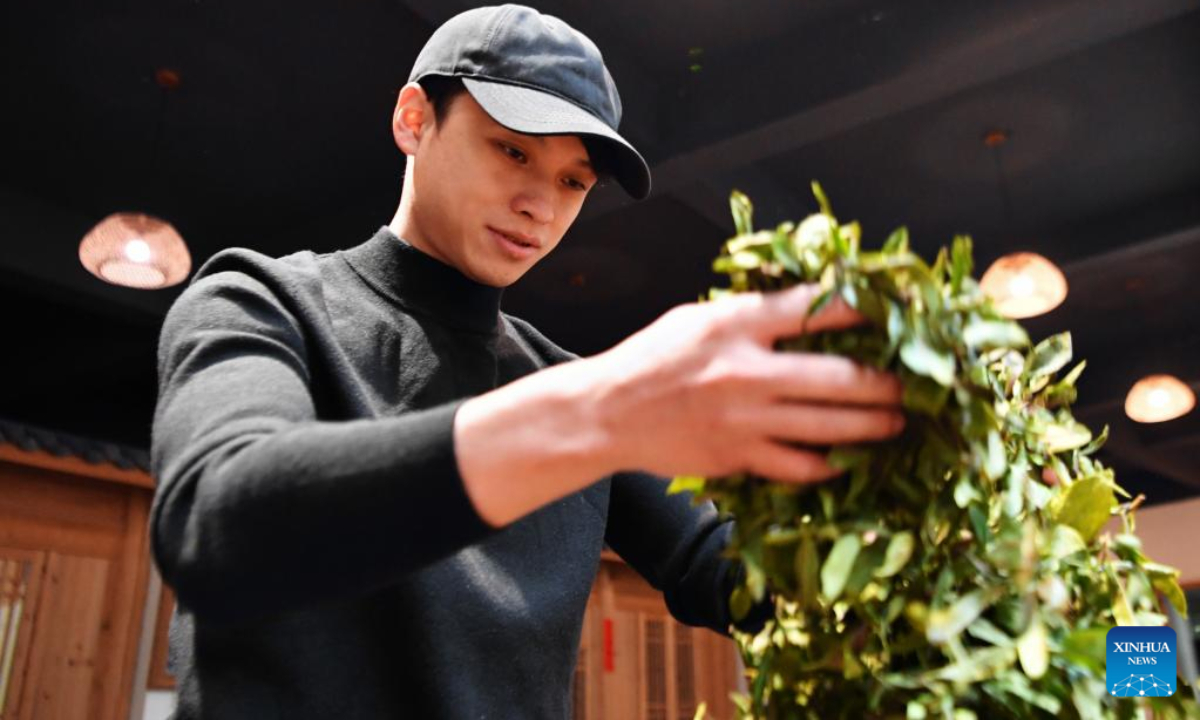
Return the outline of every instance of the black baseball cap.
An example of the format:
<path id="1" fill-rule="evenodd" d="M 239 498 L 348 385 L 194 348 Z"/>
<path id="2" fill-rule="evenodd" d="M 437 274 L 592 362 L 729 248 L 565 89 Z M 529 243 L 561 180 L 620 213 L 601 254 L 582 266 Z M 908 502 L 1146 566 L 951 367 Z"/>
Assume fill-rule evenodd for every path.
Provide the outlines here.
<path id="1" fill-rule="evenodd" d="M 619 184 L 636 200 L 648 196 L 651 183 L 649 166 L 641 155 L 617 130 L 623 110 L 618 91 L 598 48 L 589 38 L 558 18 L 518 4 L 470 9 L 449 19 L 434 32 L 418 56 L 409 77 L 409 83 L 431 75 L 460 77 L 467 91 L 496 122 L 513 131 L 531 135 L 576 135 L 600 141 L 588 143 L 589 150 L 600 149 Z"/>

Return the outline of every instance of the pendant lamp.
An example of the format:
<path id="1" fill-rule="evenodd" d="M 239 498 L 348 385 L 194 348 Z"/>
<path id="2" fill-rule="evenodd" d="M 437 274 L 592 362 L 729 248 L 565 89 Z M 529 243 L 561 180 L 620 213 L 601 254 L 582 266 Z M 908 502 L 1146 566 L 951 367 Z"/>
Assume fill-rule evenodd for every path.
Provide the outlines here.
<path id="1" fill-rule="evenodd" d="M 1067 282 L 1061 270 L 1051 261 L 1039 254 L 1030 252 L 1019 252 L 998 258 L 985 272 L 980 281 L 982 290 L 992 299 L 997 310 L 1006 317 L 1017 319 L 1029 318 L 1049 312 L 1065 300 L 1068 290 Z M 1009 134 L 1006 130 L 993 129 L 984 134 L 983 143 L 991 150 L 1003 209 L 1005 227 L 1011 226 L 1012 205 L 1000 157 L 1001 147 L 1009 141 Z"/>
<path id="2" fill-rule="evenodd" d="M 179 233 L 169 222 L 145 213 L 135 212 L 117 212 L 103 219 L 83 237 L 79 247 L 79 258 L 84 267 L 96 277 L 111 284 L 140 289 L 155 289 L 168 287 L 182 282 L 191 271 L 191 258 L 187 247 Z M 151 150 L 149 177 L 153 177 L 160 142 L 168 95 L 181 84 L 179 75 L 174 70 L 160 69 L 154 78 L 163 92 Z"/>

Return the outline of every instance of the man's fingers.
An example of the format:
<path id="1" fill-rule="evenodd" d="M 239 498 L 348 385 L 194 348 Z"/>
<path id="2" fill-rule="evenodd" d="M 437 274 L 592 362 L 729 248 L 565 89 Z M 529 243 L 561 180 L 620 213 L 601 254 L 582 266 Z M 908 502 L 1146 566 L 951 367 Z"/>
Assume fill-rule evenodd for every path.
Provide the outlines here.
<path id="1" fill-rule="evenodd" d="M 810 317 L 809 312 L 812 304 L 821 294 L 820 286 L 807 284 L 772 293 L 750 295 L 746 302 L 750 307 L 746 310 L 747 320 L 759 336 L 768 341 L 807 333 L 849 328 L 865 323 L 867 319 L 848 305 L 839 297 L 833 299 Z"/>
<path id="2" fill-rule="evenodd" d="M 767 436 L 777 440 L 799 442 L 811 445 L 831 445 L 886 440 L 902 432 L 905 422 L 903 414 L 897 410 L 838 407 L 784 403 L 774 403 L 764 407 L 758 407 L 737 425 L 756 436 Z"/>
<path id="3" fill-rule="evenodd" d="M 877 370 L 839 356 L 811 353 L 773 352 L 767 352 L 755 363 L 756 377 L 762 384 L 762 388 L 773 396 L 785 400 L 863 405 L 899 405 L 902 398 L 903 388 L 898 378 L 893 374 Z"/>
<path id="4" fill-rule="evenodd" d="M 818 482 L 835 477 L 844 472 L 829 465 L 824 455 L 813 451 L 794 448 L 778 443 L 769 441 L 760 443 L 753 448 L 751 461 L 747 469 L 753 474 L 773 480 L 792 483 L 807 483 Z"/>

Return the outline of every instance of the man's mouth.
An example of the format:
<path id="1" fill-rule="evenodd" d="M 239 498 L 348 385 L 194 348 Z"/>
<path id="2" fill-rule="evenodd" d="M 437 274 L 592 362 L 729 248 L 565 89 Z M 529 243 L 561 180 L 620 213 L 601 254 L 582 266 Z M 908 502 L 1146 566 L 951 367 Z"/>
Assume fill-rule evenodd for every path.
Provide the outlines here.
<path id="1" fill-rule="evenodd" d="M 539 247 L 536 243 L 497 229 L 495 228 L 490 228 L 495 232 L 515 244 L 523 247 L 532 248 Z"/>

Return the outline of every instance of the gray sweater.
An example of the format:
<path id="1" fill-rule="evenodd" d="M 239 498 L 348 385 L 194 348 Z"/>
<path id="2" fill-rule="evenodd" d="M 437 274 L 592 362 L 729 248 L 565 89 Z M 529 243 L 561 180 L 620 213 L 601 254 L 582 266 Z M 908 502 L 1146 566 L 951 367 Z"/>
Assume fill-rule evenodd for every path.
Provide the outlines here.
<path id="1" fill-rule="evenodd" d="M 245 249 L 222 250 L 203 265 L 166 316 L 159 345 L 159 394 L 152 433 L 152 470 L 157 483 L 150 528 L 153 557 L 180 604 L 171 629 L 171 661 L 180 692 L 176 718 L 568 718 L 571 680 L 586 602 L 606 543 L 663 595 L 672 615 L 681 622 L 729 634 L 728 596 L 742 568 L 721 555 L 731 529 L 710 503 L 694 506 L 686 495 L 666 496 L 665 479 L 634 471 L 613 474 L 497 530 L 486 524 L 471 505 L 456 466 L 452 432 L 454 414 L 462 402 L 548 365 L 577 358 L 548 341 L 531 324 L 500 311 L 501 289 L 479 284 L 381 228 L 369 241 L 328 255 L 302 252 L 276 259 Z M 764 602 L 738 627 L 756 629 L 771 608 Z"/>

